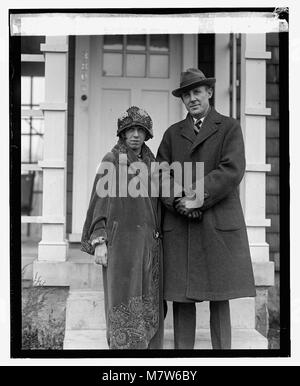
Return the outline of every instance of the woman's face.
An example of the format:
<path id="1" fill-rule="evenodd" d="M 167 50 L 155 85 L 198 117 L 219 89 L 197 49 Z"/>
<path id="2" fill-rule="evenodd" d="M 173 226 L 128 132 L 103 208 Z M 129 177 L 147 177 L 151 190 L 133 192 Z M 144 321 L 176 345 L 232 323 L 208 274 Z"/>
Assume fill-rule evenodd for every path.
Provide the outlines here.
<path id="1" fill-rule="evenodd" d="M 146 133 L 145 129 L 140 126 L 132 126 L 126 130 L 125 133 L 125 141 L 128 147 L 129 147 L 133 150 L 137 151 L 140 150 L 144 142 L 146 137 Z"/>

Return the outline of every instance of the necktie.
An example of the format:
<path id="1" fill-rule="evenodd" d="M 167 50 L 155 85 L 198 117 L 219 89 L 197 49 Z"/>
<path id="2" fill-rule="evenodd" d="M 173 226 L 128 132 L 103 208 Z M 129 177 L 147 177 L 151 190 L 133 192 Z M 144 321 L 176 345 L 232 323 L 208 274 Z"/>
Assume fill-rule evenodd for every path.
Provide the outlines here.
<path id="1" fill-rule="evenodd" d="M 202 120 L 199 120 L 199 121 L 195 123 L 195 130 L 194 128 L 196 135 L 199 133 L 201 125 L 202 125 Z"/>

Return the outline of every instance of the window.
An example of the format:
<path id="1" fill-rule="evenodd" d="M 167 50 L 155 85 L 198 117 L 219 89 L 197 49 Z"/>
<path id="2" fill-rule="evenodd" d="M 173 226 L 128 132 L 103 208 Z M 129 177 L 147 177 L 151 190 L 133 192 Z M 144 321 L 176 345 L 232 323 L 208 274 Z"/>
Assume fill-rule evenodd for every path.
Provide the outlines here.
<path id="1" fill-rule="evenodd" d="M 170 58 L 169 35 L 105 35 L 103 39 L 103 76 L 134 77 L 169 78 L 169 66 Z"/>
<path id="2" fill-rule="evenodd" d="M 42 160 L 43 154 L 43 148 L 44 121 L 42 113 L 39 109 L 39 103 L 43 101 L 44 97 L 43 95 L 44 91 L 44 78 L 33 76 L 22 76 L 21 81 L 21 104 L 22 112 L 21 131 L 22 163 L 30 163 L 28 164 L 36 163 L 40 160 Z"/>
<path id="3" fill-rule="evenodd" d="M 41 215 L 42 203 L 43 175 L 37 164 L 39 160 L 43 159 L 44 118 L 39 106 L 45 99 L 44 92 L 44 76 L 45 70 L 44 57 L 40 49 L 40 44 L 45 42 L 45 37 L 21 37 L 21 152 L 22 174 L 21 195 L 22 193 L 22 214 L 34 216 Z M 40 224 L 22 224 L 22 236 L 26 232 L 30 239 L 40 238 L 41 234 L 41 228 Z M 26 184 L 26 180 L 29 182 L 33 180 L 33 184 Z"/>

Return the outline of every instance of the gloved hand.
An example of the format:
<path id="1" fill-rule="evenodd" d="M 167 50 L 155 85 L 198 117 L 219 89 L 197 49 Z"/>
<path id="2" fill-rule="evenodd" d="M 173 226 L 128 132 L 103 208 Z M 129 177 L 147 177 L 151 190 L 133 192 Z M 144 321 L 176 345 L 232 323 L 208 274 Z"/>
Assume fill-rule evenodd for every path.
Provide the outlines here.
<path id="1" fill-rule="evenodd" d="M 202 212 L 199 208 L 195 209 L 187 209 L 185 205 L 186 201 L 190 200 L 189 199 L 188 197 L 181 197 L 183 198 L 177 197 L 179 198 L 175 198 L 174 203 L 174 207 L 178 213 L 189 218 L 190 219 L 194 219 L 201 220 L 202 218 Z"/>

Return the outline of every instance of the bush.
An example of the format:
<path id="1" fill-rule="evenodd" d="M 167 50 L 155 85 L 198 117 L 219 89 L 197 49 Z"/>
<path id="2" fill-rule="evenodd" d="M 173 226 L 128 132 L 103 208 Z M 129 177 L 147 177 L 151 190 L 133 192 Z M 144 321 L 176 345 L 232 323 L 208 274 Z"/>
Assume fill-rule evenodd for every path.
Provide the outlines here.
<path id="1" fill-rule="evenodd" d="M 32 285 L 22 292 L 22 349 L 43 349 L 58 350 L 63 349 L 64 332 L 65 328 L 65 322 L 64 318 L 55 318 L 53 306 L 49 308 L 48 300 L 50 295 L 54 293 L 55 289 L 45 287 L 40 278 L 36 276 L 33 281 Z M 65 314 L 65 306 L 63 311 Z"/>

